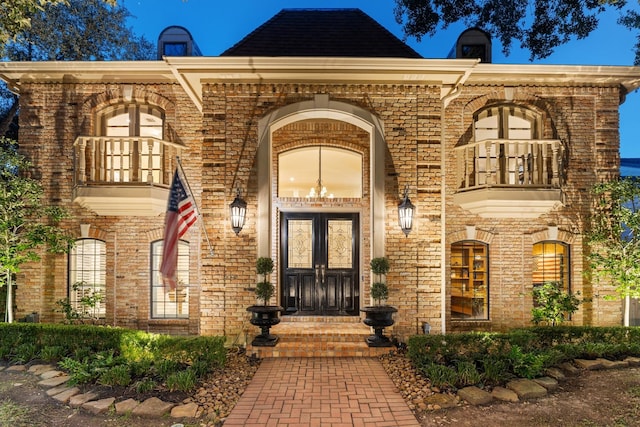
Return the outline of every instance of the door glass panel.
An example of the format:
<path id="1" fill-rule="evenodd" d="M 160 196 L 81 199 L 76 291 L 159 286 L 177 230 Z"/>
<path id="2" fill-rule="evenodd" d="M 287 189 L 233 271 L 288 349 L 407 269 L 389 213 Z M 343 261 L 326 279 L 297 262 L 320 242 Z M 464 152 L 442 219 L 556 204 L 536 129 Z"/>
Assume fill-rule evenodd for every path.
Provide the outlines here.
<path id="1" fill-rule="evenodd" d="M 288 268 L 313 268 L 313 249 L 312 245 L 313 241 L 313 220 L 288 220 Z"/>
<path id="2" fill-rule="evenodd" d="M 352 220 L 328 220 L 328 268 L 332 269 L 351 268 L 353 263 L 352 248 Z"/>

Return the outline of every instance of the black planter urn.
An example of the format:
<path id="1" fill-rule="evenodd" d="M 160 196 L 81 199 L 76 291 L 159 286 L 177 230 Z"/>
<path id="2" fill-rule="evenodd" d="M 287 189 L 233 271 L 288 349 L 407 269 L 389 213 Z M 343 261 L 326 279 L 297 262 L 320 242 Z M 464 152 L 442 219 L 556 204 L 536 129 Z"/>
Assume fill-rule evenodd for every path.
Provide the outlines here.
<path id="1" fill-rule="evenodd" d="M 363 321 L 364 324 L 373 328 L 375 333 L 366 338 L 366 341 L 369 347 L 390 347 L 393 345 L 390 339 L 383 335 L 384 328 L 394 324 L 393 314 L 398 311 L 394 306 L 383 305 L 379 306 L 367 306 L 360 309 L 360 311 L 365 313 L 366 317 Z"/>
<path id="2" fill-rule="evenodd" d="M 280 323 L 279 313 L 284 309 L 280 306 L 270 306 L 254 305 L 247 308 L 247 311 L 252 313 L 250 323 L 261 328 L 261 334 L 255 337 L 251 344 L 254 346 L 275 346 L 278 340 L 278 337 L 269 333 L 271 327 Z"/>

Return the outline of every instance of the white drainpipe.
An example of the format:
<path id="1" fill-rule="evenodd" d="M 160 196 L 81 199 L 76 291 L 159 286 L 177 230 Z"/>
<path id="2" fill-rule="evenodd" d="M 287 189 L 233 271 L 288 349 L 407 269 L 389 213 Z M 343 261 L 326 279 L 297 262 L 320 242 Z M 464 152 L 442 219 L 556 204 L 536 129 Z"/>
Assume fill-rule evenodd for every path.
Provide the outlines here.
<path id="1" fill-rule="evenodd" d="M 446 335 L 446 288 L 447 284 L 446 273 L 446 267 L 447 263 L 446 256 L 446 186 L 445 167 L 446 149 L 445 138 L 446 134 L 445 129 L 445 110 L 449 103 L 460 95 L 461 91 L 460 88 L 466 81 L 475 67 L 480 62 L 479 58 L 457 81 L 451 91 L 442 98 L 441 115 L 441 170 L 440 174 L 441 182 L 441 246 L 440 250 L 441 262 L 441 334 Z"/>

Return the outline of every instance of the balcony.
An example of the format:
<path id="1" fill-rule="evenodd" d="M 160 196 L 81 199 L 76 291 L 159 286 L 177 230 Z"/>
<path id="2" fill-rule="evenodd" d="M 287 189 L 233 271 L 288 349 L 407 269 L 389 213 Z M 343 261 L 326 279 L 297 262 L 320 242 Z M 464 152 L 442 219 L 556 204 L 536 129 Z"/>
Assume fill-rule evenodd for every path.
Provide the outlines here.
<path id="1" fill-rule="evenodd" d="M 168 196 L 173 172 L 175 168 L 175 157 L 179 156 L 184 146 L 171 142 L 150 137 L 104 137 L 82 136 L 74 141 L 74 180 L 73 201 L 101 216 L 156 216 L 166 211 Z"/>
<path id="2" fill-rule="evenodd" d="M 454 196 L 454 202 L 463 208 L 482 217 L 491 218 L 535 218 L 550 211 L 561 204 L 561 186 L 564 174 L 563 164 L 564 148 L 559 140 L 483 140 L 454 148 L 459 186 Z"/>

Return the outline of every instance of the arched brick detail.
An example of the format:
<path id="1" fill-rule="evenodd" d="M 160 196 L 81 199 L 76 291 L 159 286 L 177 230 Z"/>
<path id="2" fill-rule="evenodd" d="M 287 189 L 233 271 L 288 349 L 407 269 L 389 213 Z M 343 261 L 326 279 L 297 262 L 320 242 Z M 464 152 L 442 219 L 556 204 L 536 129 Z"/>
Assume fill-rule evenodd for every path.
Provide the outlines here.
<path id="1" fill-rule="evenodd" d="M 553 104 L 546 99 L 527 92 L 520 91 L 516 88 L 504 88 L 503 91 L 493 91 L 473 99 L 466 103 L 463 108 L 463 119 L 465 123 L 473 123 L 473 116 L 478 111 L 491 106 L 509 103 L 528 108 L 541 114 L 545 132 L 545 139 L 557 139 L 566 140 L 569 134 L 566 128 L 562 115 L 557 112 Z M 468 132 L 464 137 L 462 144 L 468 143 L 473 137 L 473 132 Z M 511 98 L 506 96 L 507 89 L 513 89 Z M 560 129 L 566 129 L 562 132 Z"/>
<path id="2" fill-rule="evenodd" d="M 93 94 L 84 100 L 82 107 L 82 114 L 84 118 L 82 133 L 86 135 L 95 133 L 96 120 L 95 113 L 107 107 L 124 103 L 144 104 L 148 104 L 159 107 L 164 111 L 175 111 L 174 102 L 162 95 L 149 89 L 143 85 L 132 85 L 132 94 L 130 100 L 125 99 L 123 93 L 125 84 L 114 86 L 108 88 L 102 92 Z"/>
<path id="3" fill-rule="evenodd" d="M 88 235 L 84 237 L 83 236 L 82 237 L 79 229 L 77 233 L 76 234 L 76 239 L 80 239 L 85 238 L 100 240 L 106 242 L 108 237 L 108 233 L 104 230 L 99 228 L 92 225 L 89 228 Z"/>
<path id="4" fill-rule="evenodd" d="M 552 231 L 548 228 L 536 232 L 531 234 L 531 245 L 545 241 L 555 241 L 565 243 L 570 245 L 574 243 L 576 239 L 576 234 L 566 230 L 557 229 L 557 236 L 552 235 Z"/>
<path id="5" fill-rule="evenodd" d="M 495 236 L 495 234 L 489 231 L 480 229 L 475 229 L 473 233 L 475 235 L 470 238 L 468 230 L 466 228 L 451 233 L 447 235 L 446 242 L 448 246 L 456 242 L 468 240 L 473 240 L 483 242 L 481 243 L 491 244 Z"/>
<path id="6" fill-rule="evenodd" d="M 162 240 L 164 237 L 164 228 L 154 228 L 156 229 L 147 230 L 146 233 L 147 239 L 149 243 L 159 240 Z"/>

